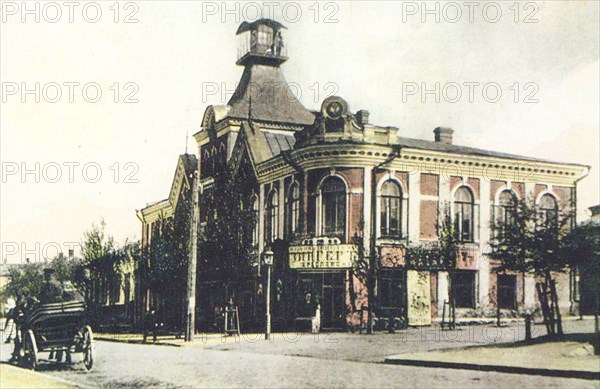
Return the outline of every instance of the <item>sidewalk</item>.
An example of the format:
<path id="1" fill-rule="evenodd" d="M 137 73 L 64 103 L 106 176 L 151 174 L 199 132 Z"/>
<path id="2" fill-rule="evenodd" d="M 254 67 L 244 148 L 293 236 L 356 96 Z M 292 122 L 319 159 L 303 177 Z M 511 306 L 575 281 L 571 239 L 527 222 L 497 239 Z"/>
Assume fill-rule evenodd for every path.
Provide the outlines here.
<path id="1" fill-rule="evenodd" d="M 600 379 L 600 356 L 596 356 L 592 345 L 584 340 L 591 339 L 593 334 L 582 335 L 578 334 L 564 341 L 544 342 L 541 338 L 531 343 L 520 342 L 513 344 L 494 345 L 481 347 L 471 347 L 454 350 L 446 350 L 394 355 L 385 358 L 385 363 L 392 364 L 428 367 L 490 371 L 572 378 L 591 379 L 596 380 Z"/>
<path id="2" fill-rule="evenodd" d="M 52 389 L 58 388 L 65 389 L 81 388 L 82 386 L 56 377 L 50 376 L 40 373 L 10 365 L 5 363 L 0 363 L 0 387 L 3 389 L 39 388 Z"/>

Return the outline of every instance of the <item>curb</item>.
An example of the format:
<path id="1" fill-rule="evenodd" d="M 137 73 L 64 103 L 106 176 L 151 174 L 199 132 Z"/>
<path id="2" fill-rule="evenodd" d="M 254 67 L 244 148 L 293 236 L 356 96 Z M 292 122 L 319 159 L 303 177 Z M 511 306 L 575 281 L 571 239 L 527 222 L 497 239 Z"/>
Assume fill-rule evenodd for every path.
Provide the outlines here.
<path id="1" fill-rule="evenodd" d="M 131 344 L 140 345 L 144 346 L 145 345 L 163 346 L 176 347 L 181 347 L 184 345 L 174 343 L 158 341 L 156 342 L 144 342 L 140 340 L 130 339 L 118 339 L 107 337 L 99 336 L 101 337 L 95 337 L 94 341 L 100 341 L 116 343 Z"/>
<path id="2" fill-rule="evenodd" d="M 88 389 L 93 387 L 72 381 L 59 377 L 52 376 L 28 369 L 18 367 L 4 362 L 0 362 L 0 366 L 3 369 L 13 370 L 15 373 L 27 376 L 34 376 L 47 381 L 52 381 L 58 384 L 67 385 L 73 387 Z"/>
<path id="3" fill-rule="evenodd" d="M 420 360 L 396 358 L 385 358 L 384 364 L 406 365 L 411 366 L 456 369 L 486 371 L 491 371 L 504 373 L 519 374 L 536 375 L 567 378 L 574 378 L 592 380 L 600 380 L 600 372 L 564 370 L 536 368 L 521 367 L 517 366 L 497 365 L 479 364 L 451 362 Z"/>

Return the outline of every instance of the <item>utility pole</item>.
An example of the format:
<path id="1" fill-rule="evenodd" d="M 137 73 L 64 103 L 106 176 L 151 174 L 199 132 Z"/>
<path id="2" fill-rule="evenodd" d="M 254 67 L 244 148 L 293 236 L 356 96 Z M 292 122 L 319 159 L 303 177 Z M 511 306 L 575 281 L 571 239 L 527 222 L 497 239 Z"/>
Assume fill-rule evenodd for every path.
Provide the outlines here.
<path id="1" fill-rule="evenodd" d="M 199 217 L 199 195 L 198 172 L 197 169 L 191 176 L 192 204 L 190 230 L 190 240 L 188 256 L 188 268 L 187 291 L 187 307 L 186 324 L 185 341 L 188 342 L 193 340 L 195 329 L 196 292 L 196 278 L 197 256 L 197 245 Z"/>

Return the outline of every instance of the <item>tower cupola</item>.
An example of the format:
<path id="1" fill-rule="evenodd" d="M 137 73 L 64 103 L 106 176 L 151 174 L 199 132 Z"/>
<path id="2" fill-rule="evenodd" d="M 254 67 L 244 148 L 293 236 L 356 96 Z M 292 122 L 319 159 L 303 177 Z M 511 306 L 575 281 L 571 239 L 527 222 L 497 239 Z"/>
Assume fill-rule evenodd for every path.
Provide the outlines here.
<path id="1" fill-rule="evenodd" d="M 278 66 L 287 60 L 287 51 L 284 42 L 284 30 L 287 28 L 280 23 L 270 19 L 260 19 L 253 22 L 243 22 L 238 29 L 236 34 L 238 37 L 238 59 L 236 63 L 243 66 L 255 64 L 274 66 Z"/>

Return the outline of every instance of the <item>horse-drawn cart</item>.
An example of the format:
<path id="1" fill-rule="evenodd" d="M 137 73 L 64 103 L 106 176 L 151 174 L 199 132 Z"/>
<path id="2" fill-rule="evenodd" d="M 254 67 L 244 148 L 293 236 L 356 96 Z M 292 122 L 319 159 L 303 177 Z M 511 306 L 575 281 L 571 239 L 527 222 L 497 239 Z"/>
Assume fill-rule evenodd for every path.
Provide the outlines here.
<path id="1" fill-rule="evenodd" d="M 86 369 L 91 370 L 93 363 L 93 335 L 91 327 L 87 323 L 85 312 L 85 303 L 77 301 L 44 304 L 32 310 L 25 318 L 22 329 L 22 342 L 25 355 L 25 360 L 29 367 L 36 370 L 40 361 L 40 353 L 46 352 L 59 357 L 55 358 L 60 361 L 64 352 L 67 362 L 71 362 L 71 354 L 78 353 L 83 354 L 83 363 Z"/>

